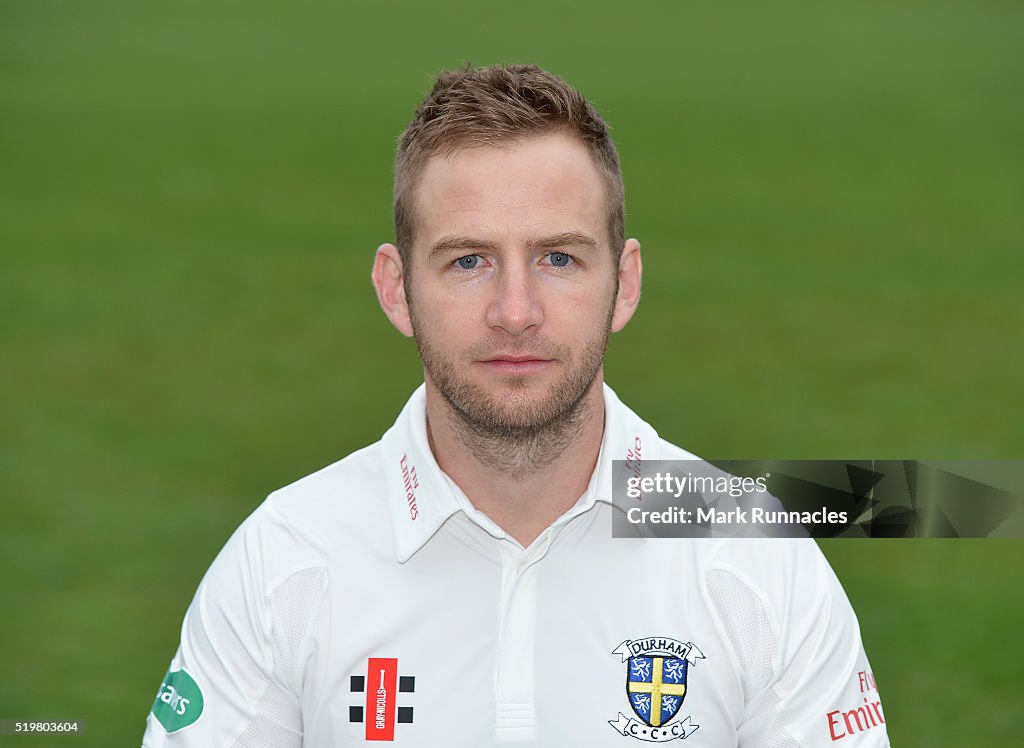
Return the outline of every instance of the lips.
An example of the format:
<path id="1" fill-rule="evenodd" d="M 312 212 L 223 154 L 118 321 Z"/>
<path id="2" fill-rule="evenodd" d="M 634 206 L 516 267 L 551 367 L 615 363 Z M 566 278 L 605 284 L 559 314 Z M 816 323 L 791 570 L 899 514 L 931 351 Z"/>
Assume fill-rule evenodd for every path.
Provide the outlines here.
<path id="1" fill-rule="evenodd" d="M 524 355 L 499 354 L 491 357 L 485 360 L 487 362 L 505 362 L 514 363 L 535 362 L 550 361 L 542 356 L 528 354 Z"/>
<path id="2" fill-rule="evenodd" d="M 496 354 L 479 362 L 493 371 L 510 374 L 525 374 L 537 372 L 554 363 L 553 359 L 545 358 L 536 354 Z"/>

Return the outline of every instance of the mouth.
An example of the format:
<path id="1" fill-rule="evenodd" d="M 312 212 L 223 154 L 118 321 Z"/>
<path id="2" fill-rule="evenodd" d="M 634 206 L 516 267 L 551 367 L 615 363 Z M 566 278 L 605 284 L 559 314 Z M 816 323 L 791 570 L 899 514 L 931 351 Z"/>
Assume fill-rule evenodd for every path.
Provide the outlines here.
<path id="1" fill-rule="evenodd" d="M 486 368 L 496 373 L 519 375 L 537 373 L 554 364 L 554 360 L 531 354 L 496 354 L 480 361 Z"/>

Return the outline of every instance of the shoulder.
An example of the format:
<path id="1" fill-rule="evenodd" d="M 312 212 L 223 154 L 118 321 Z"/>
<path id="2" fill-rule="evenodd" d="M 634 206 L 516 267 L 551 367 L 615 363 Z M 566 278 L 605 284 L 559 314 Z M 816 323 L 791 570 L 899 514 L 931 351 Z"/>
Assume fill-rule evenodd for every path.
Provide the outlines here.
<path id="1" fill-rule="evenodd" d="M 352 453 L 346 457 L 271 493 L 258 511 L 262 511 L 301 534 L 307 534 L 315 538 L 332 537 L 331 531 L 342 525 L 355 525 L 375 521 L 386 516 L 388 512 L 387 489 L 380 441 Z"/>
<path id="2" fill-rule="evenodd" d="M 326 566 L 335 545 L 331 540 L 364 528 L 390 526 L 388 515 L 386 487 L 378 442 L 355 452 L 340 460 L 271 493 L 238 528 L 221 551 L 222 561 L 231 560 L 228 566 L 248 569 L 258 587 L 268 591 L 295 572 L 309 568 Z"/>
<path id="3" fill-rule="evenodd" d="M 656 459 L 665 460 L 697 460 L 701 459 L 687 450 L 686 450 L 658 436 L 656 440 Z"/>
<path id="4" fill-rule="evenodd" d="M 814 540 L 807 538 L 739 538 L 724 541 L 707 560 L 703 578 L 706 595 L 727 631 L 732 631 L 734 639 L 743 640 L 742 631 L 754 620 L 761 621 L 777 642 L 776 653 L 780 663 L 792 659 L 809 641 L 830 649 L 859 643 L 859 625 L 845 593 L 831 567 Z"/>
<path id="5" fill-rule="evenodd" d="M 371 500 L 377 498 L 383 501 L 386 493 L 380 441 L 352 453 L 344 458 L 275 491 L 268 498 L 268 503 L 279 513 L 294 514 L 314 510 L 316 506 L 330 505 L 355 499 Z"/>
<path id="6" fill-rule="evenodd" d="M 767 607 L 776 611 L 807 609 L 815 605 L 830 604 L 838 583 L 830 566 L 814 540 L 809 538 L 731 538 L 722 541 L 707 558 L 705 566 L 706 578 L 710 585 L 712 579 L 728 575 L 754 592 Z"/>

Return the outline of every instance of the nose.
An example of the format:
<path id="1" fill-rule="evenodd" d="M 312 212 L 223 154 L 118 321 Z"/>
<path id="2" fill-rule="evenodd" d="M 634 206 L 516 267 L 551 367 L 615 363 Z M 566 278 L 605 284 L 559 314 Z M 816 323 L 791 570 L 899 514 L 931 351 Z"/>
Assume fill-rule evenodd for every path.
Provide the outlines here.
<path id="1" fill-rule="evenodd" d="M 487 324 L 493 328 L 499 328 L 512 335 L 517 336 L 521 335 L 530 329 L 541 325 L 544 318 L 538 279 L 534 277 L 527 264 L 514 263 L 505 265 L 498 273 L 493 288 L 493 295 L 489 302 L 486 318 Z"/>

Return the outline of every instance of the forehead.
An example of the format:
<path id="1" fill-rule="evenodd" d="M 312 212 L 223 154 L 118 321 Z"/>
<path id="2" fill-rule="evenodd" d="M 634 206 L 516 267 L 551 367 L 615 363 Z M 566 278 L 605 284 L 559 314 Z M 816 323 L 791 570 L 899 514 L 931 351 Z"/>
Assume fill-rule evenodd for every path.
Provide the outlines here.
<path id="1" fill-rule="evenodd" d="M 498 243 L 528 240 L 537 236 L 570 231 L 585 232 L 601 242 L 605 236 L 606 201 L 601 177 L 588 149 L 578 138 L 562 133 L 551 133 L 526 138 L 505 144 L 461 149 L 449 155 L 432 156 L 426 163 L 416 192 L 416 245 L 428 245 L 444 235 L 472 236 Z"/>

